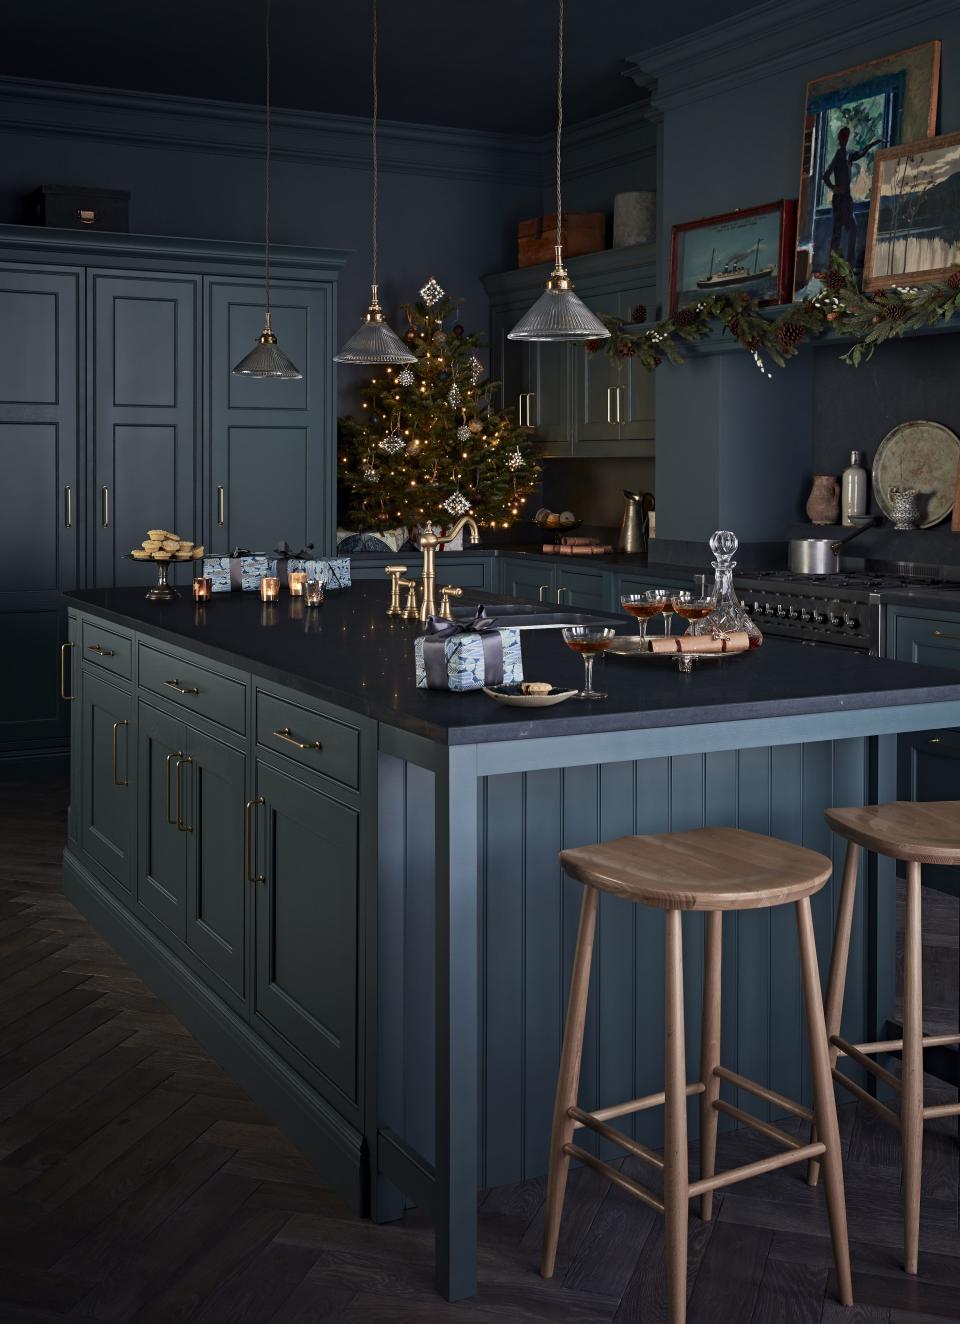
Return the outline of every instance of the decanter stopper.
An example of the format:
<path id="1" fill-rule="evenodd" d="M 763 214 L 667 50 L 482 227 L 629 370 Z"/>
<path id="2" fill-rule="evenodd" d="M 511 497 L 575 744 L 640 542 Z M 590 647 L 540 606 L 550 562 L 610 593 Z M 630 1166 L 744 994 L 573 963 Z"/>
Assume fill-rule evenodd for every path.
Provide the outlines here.
<path id="1" fill-rule="evenodd" d="M 736 564 L 732 559 L 738 549 L 739 543 L 735 534 L 728 530 L 718 530 L 710 537 L 709 546 L 715 557 L 714 568 L 723 569 L 730 568 Z"/>

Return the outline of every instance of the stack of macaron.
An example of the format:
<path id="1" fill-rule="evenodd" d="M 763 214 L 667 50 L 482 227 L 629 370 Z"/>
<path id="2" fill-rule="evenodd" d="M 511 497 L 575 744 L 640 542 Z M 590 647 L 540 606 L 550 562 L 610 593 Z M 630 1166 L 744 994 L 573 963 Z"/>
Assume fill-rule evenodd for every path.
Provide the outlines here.
<path id="1" fill-rule="evenodd" d="M 204 545 L 195 546 L 192 541 L 181 539 L 177 534 L 161 529 L 151 529 L 139 548 L 134 548 L 130 554 L 134 560 L 177 561 L 200 560 L 204 554 Z"/>

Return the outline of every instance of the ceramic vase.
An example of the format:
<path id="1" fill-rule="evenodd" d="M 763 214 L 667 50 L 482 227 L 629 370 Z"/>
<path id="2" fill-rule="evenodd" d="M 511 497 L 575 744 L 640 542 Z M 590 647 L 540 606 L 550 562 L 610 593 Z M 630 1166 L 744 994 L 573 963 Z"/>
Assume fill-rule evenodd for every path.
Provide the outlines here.
<path id="1" fill-rule="evenodd" d="M 832 525 L 838 523 L 840 511 L 840 485 L 836 476 L 819 474 L 814 475 L 811 490 L 805 507 L 808 518 L 814 525 Z"/>

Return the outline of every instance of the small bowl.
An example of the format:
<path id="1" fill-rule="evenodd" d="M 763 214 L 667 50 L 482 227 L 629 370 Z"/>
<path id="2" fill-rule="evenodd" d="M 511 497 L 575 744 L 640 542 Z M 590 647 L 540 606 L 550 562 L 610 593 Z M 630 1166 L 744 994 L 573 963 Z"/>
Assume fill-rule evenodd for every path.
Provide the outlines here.
<path id="1" fill-rule="evenodd" d="M 509 706 L 534 707 L 544 707 L 553 706 L 573 697 L 578 692 L 574 689 L 564 690 L 555 687 L 547 694 L 524 694 L 520 684 L 506 685 L 483 687 L 483 692 L 495 700 Z"/>

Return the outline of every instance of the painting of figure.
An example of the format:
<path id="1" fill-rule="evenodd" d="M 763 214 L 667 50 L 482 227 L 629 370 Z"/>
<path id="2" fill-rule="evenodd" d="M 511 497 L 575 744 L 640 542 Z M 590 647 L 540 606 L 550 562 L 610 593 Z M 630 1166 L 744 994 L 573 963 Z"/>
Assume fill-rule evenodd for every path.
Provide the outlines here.
<path id="1" fill-rule="evenodd" d="M 869 290 L 894 285 L 911 285 L 943 279 L 960 265 L 960 133 L 954 133 L 878 153 L 875 168 L 863 286 Z"/>
<path id="2" fill-rule="evenodd" d="M 931 42 L 809 83 L 807 88 L 800 195 L 798 212 L 795 298 L 813 297 L 822 286 L 821 275 L 828 269 L 832 251 L 838 253 L 860 274 L 863 267 L 875 160 L 878 152 L 915 137 L 924 138 L 934 133 L 939 78 L 940 42 Z"/>

